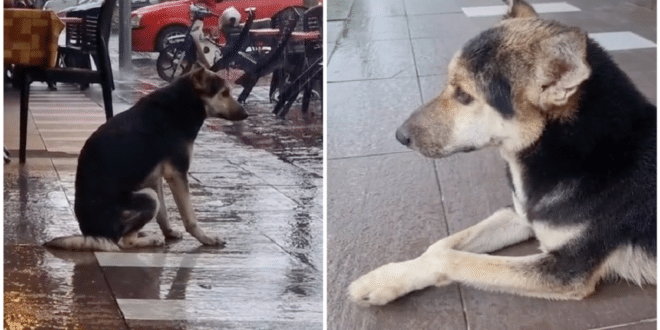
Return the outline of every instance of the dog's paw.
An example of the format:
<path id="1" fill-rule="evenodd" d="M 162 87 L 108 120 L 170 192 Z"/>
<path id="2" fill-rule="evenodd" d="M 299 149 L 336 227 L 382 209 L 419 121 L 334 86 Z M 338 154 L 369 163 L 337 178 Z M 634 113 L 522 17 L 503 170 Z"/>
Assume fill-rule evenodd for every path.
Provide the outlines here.
<path id="1" fill-rule="evenodd" d="M 440 286 L 448 284 L 451 282 L 444 274 L 440 263 L 435 260 L 429 260 L 425 258 L 419 258 L 397 263 L 391 263 L 380 267 L 361 277 L 355 281 L 349 286 L 348 291 L 350 298 L 356 303 L 361 306 L 378 305 L 383 305 L 412 291 L 421 289 L 433 285 Z"/>
<path id="2" fill-rule="evenodd" d="M 150 242 L 148 244 L 149 246 L 153 246 L 155 247 L 160 246 L 164 246 L 165 245 L 165 241 L 163 237 L 159 237 L 155 236 L 153 237 L 149 237 Z"/>
<path id="3" fill-rule="evenodd" d="M 219 237 L 214 237 L 205 236 L 201 237 L 198 237 L 198 240 L 203 244 L 209 246 L 223 246 L 225 245 L 225 241 Z"/>
<path id="4" fill-rule="evenodd" d="M 172 230 L 165 232 L 164 230 L 163 234 L 166 238 L 171 239 L 179 239 L 183 237 L 183 233 L 180 231 L 179 231 L 172 229 Z"/>
<path id="5" fill-rule="evenodd" d="M 359 305 L 364 307 L 372 305 L 383 305 L 411 291 L 407 282 L 406 273 L 406 267 L 405 263 L 390 263 L 368 273 L 364 275 L 355 281 L 349 286 L 348 291 L 350 298 Z"/>

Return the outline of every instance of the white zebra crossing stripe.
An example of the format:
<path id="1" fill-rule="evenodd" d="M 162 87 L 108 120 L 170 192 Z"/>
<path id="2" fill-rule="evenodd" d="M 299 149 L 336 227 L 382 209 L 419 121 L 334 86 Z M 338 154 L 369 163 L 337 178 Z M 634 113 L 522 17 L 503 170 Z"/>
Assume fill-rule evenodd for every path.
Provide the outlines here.
<path id="1" fill-rule="evenodd" d="M 621 32 L 590 33 L 588 35 L 608 51 L 649 48 L 657 47 L 655 43 L 629 31 L 625 31 Z"/>
<path id="2" fill-rule="evenodd" d="M 465 15 L 469 17 L 476 17 L 499 16 L 506 14 L 508 6 L 504 5 L 497 5 L 495 6 L 488 6 L 466 7 L 461 8 Z M 565 2 L 551 2 L 553 3 L 531 4 L 538 13 L 546 13 L 569 12 L 580 11 L 580 8 L 576 7 Z"/>
<path id="3" fill-rule="evenodd" d="M 323 312 L 316 301 L 297 301 L 290 306 L 277 299 L 264 299 L 264 292 L 256 292 L 251 296 L 252 302 L 248 303 L 242 300 L 237 303 L 237 297 L 244 297 L 248 288 L 223 289 L 216 299 L 209 298 L 203 299 L 169 300 L 165 299 L 117 299 L 118 304 L 126 320 L 148 320 L 173 321 L 184 320 L 226 322 L 265 322 L 290 323 L 294 326 L 302 322 L 322 324 Z M 301 310 L 307 311 L 301 314 Z"/>

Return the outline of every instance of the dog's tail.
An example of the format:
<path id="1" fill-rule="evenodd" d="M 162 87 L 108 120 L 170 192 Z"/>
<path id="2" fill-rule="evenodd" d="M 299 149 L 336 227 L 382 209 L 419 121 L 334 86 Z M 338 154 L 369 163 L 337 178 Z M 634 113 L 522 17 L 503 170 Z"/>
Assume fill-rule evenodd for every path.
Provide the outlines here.
<path id="1" fill-rule="evenodd" d="M 79 251 L 102 251 L 115 252 L 121 250 L 117 243 L 108 238 L 103 237 L 83 236 L 80 235 L 76 236 L 72 236 L 56 238 L 44 244 L 46 247 L 59 249 Z"/>

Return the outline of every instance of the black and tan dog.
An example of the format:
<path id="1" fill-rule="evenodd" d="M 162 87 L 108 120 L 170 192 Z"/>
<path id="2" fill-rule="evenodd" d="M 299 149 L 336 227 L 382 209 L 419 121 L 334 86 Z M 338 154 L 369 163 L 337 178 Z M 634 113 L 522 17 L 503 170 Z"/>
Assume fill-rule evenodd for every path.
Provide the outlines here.
<path id="1" fill-rule="evenodd" d="M 164 245 L 164 239 L 160 236 L 145 236 L 137 232 L 155 217 L 165 237 L 178 239 L 182 234 L 172 229 L 169 223 L 163 197 L 162 179 L 167 180 L 187 231 L 205 245 L 220 245 L 224 243 L 220 238 L 207 236 L 197 223 L 190 198 L 187 174 L 192 158 L 193 143 L 205 119 L 215 117 L 236 121 L 245 119 L 249 114 L 231 97 L 229 88 L 221 78 L 211 71 L 200 67 L 165 87 L 157 90 L 140 100 L 131 108 L 119 114 L 100 127 L 86 142 L 79 156 L 75 186 L 75 213 L 78 220 L 82 235 L 53 239 L 46 246 L 74 250 L 100 250 L 115 251 L 121 249 Z"/>
<path id="2" fill-rule="evenodd" d="M 383 266 L 361 277 L 349 286 L 349 296 L 360 305 L 381 305 L 414 290 L 457 282 L 489 290 L 550 299 L 581 299 L 591 294 L 602 279 L 616 276 L 638 284 L 656 283 L 656 108 L 644 98 L 600 46 L 579 29 L 539 18 L 530 4 L 515 0 L 510 2 L 508 15 L 496 26 L 471 39 L 450 61 L 447 85 L 441 94 L 415 111 L 395 134 L 400 142 L 428 157 L 441 157 L 491 146 L 496 146 L 507 163 L 514 206 L 502 209 L 476 225 L 437 242 L 418 258 Z M 485 254 L 531 238 L 537 237 L 541 253 L 522 257 L 497 256 Z"/>

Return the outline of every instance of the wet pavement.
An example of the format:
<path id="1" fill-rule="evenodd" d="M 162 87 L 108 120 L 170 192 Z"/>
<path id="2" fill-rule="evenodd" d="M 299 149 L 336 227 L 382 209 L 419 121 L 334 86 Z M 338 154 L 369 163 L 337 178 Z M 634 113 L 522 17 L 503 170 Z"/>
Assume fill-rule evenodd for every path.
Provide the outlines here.
<path id="1" fill-rule="evenodd" d="M 70 252 L 44 249 L 41 244 L 55 237 L 80 233 L 72 210 L 77 155 L 85 140 L 104 120 L 99 86 L 94 85 L 83 94 L 73 85 L 58 84 L 58 92 L 47 91 L 45 84 L 33 83 L 31 91 L 27 163 L 20 166 L 16 158 L 4 167 L 4 257 L 5 329 L 321 329 L 323 316 L 323 161 L 322 142 L 323 114 L 320 100 L 312 101 L 309 113 L 301 114 L 300 103 L 295 103 L 286 119 L 275 118 L 266 96 L 268 80 L 263 80 L 248 99 L 246 107 L 251 116 L 243 122 L 234 123 L 216 119 L 208 120 L 198 135 L 189 177 L 193 204 L 201 227 L 208 233 L 222 236 L 228 242 L 224 248 L 204 247 L 186 232 L 181 240 L 168 240 L 165 247 L 112 253 Z M 155 73 L 155 54 L 135 54 L 132 73 L 121 76 L 115 71 L 116 89 L 112 94 L 116 113 L 125 110 L 141 96 L 164 84 Z M 18 153 L 18 92 L 5 85 L 4 142 L 15 157 Z M 166 188 L 165 202 L 174 229 L 184 230 L 171 194 Z M 157 223 L 149 223 L 142 231 L 160 233 Z M 113 68 L 117 68 L 116 53 L 111 55 Z M 237 97 L 241 90 L 237 88 L 231 92 Z M 111 38 L 111 52 L 117 49 Z"/>
<path id="2" fill-rule="evenodd" d="M 349 284 L 363 274 L 381 265 L 417 257 L 432 243 L 478 222 L 500 208 L 512 204 L 506 179 L 504 164 L 496 150 L 486 150 L 435 160 L 428 159 L 400 145 L 394 138 L 394 132 L 413 110 L 439 92 L 444 85 L 446 66 L 455 51 L 474 35 L 498 21 L 502 14 L 476 16 L 463 8 L 502 5 L 501 0 L 337 0 L 328 4 L 328 34 L 327 197 L 327 311 L 328 329 L 503 329 L 656 329 L 656 286 L 639 287 L 621 282 L 602 283 L 595 294 L 581 301 L 559 302 L 488 292 L 457 284 L 439 288 L 429 288 L 409 294 L 383 307 L 360 308 L 348 300 L 346 290 Z M 595 38 L 611 37 L 610 32 L 629 31 L 648 41 L 656 41 L 656 9 L 653 1 L 601 1 L 571 0 L 566 3 L 580 11 L 569 11 L 563 3 L 541 16 L 582 27 Z M 611 50 L 611 55 L 650 100 L 656 103 L 656 48 L 634 48 Z M 497 253 L 518 256 L 536 251 L 536 242 L 530 241 Z M 608 39 L 611 45 L 621 44 L 621 40 Z M 491 7 L 475 12 L 493 11 Z"/>

